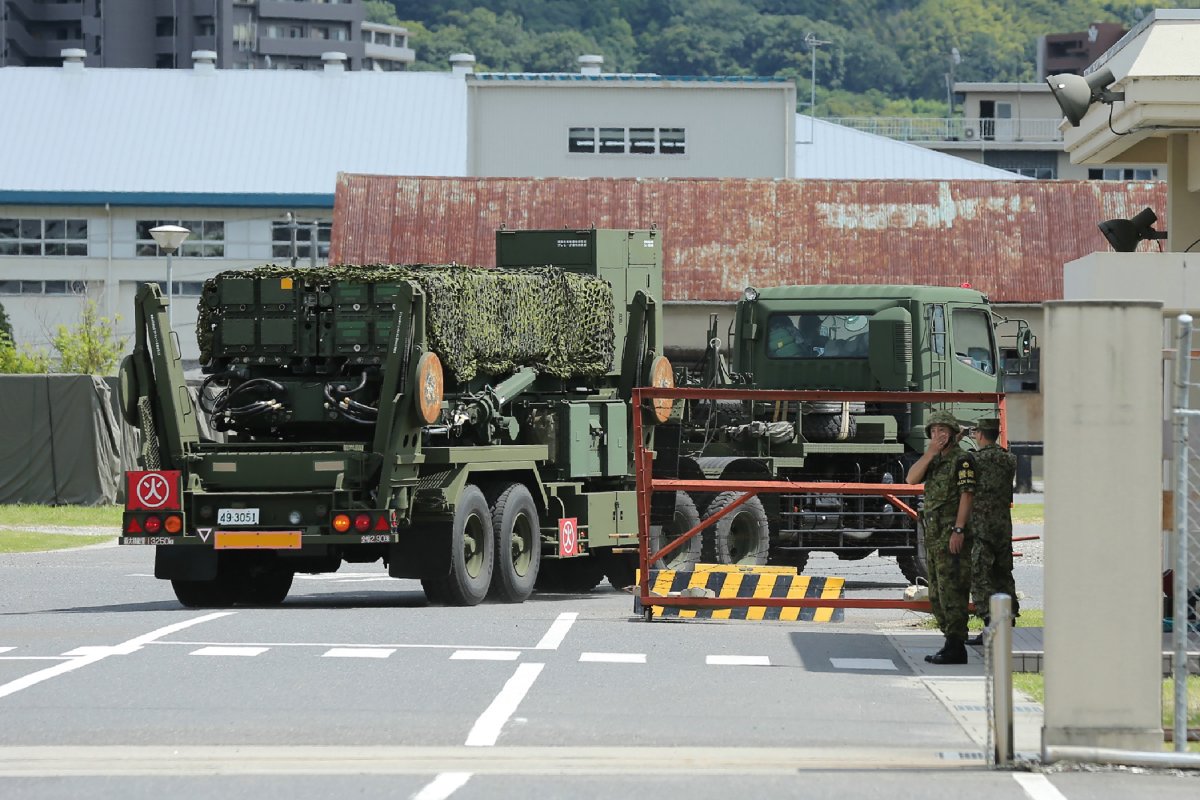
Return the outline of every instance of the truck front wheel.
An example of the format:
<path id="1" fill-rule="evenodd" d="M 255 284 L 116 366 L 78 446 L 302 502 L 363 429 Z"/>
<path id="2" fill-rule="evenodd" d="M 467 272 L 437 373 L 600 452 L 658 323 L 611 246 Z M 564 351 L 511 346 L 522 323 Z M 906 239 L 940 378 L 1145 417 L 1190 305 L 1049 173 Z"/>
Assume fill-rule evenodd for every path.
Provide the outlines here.
<path id="1" fill-rule="evenodd" d="M 704 561 L 708 563 L 751 565 L 763 565 L 767 563 L 769 548 L 769 521 L 761 500 L 757 497 L 751 497 L 739 507 L 712 525 L 703 533 Z M 737 491 L 730 491 L 719 494 L 711 503 L 705 513 L 706 519 L 713 516 L 738 499 L 742 493 Z"/>
<path id="2" fill-rule="evenodd" d="M 506 487 L 492 506 L 491 517 L 495 540 L 495 567 L 489 595 L 502 602 L 521 603 L 533 593 L 541 561 L 540 538 L 540 522 L 537 508 L 529 491 L 523 484 L 514 483 Z"/>
<path id="3" fill-rule="evenodd" d="M 910 554 L 897 556 L 898 565 L 910 585 L 928 585 L 929 576 L 924 538 L 923 526 L 918 522 L 916 532 L 916 546 L 914 552 Z"/>

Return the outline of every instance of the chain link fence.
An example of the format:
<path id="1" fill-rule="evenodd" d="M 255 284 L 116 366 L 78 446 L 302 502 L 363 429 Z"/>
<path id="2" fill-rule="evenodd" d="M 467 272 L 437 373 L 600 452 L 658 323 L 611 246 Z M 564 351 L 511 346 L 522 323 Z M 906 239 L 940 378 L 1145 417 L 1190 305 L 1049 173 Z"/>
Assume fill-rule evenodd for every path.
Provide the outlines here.
<path id="1" fill-rule="evenodd" d="M 1192 316 L 1184 314 L 1177 318 L 1171 419 L 1173 426 L 1173 467 L 1174 528 L 1169 555 L 1170 567 L 1164 575 L 1164 627 L 1171 632 L 1173 691 L 1173 718 L 1172 735 L 1175 751 L 1186 752 L 1188 740 L 1188 703 L 1187 678 L 1190 665 L 1195 672 L 1196 663 L 1189 663 L 1189 653 L 1200 651 L 1200 509 L 1200 415 L 1200 383 L 1193 383 L 1194 377 L 1200 373 L 1195 363 L 1200 356 L 1193 348 Z"/>

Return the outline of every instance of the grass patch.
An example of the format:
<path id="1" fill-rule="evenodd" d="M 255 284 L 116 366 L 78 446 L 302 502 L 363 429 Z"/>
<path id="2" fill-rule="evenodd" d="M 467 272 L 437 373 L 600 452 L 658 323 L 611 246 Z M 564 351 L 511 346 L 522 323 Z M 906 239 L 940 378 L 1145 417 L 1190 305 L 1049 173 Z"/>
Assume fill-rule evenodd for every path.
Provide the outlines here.
<path id="1" fill-rule="evenodd" d="M 116 536 L 101 536 L 49 533 L 19 530 L 0 530 L 0 553 L 38 552 L 52 550 L 76 548 L 115 540 Z"/>
<path id="2" fill-rule="evenodd" d="M 1028 524 L 1040 524 L 1044 523 L 1044 504 L 1039 503 L 1035 504 L 1018 504 L 1013 506 L 1011 510 L 1011 516 L 1013 523 Z"/>
<path id="3" fill-rule="evenodd" d="M 1044 611 L 1040 609 L 1026 609 L 1021 611 L 1021 615 L 1016 621 L 1016 627 L 1044 627 Z M 918 627 L 928 629 L 937 629 L 936 621 L 931 614 L 922 619 Z M 983 626 L 982 620 L 972 615 L 968 620 L 968 629 L 972 631 L 982 630 Z"/>
<path id="4" fill-rule="evenodd" d="M 1013 673 L 1013 687 L 1034 702 L 1043 703 L 1045 698 L 1044 677 L 1041 673 Z M 1200 676 L 1189 675 L 1187 681 L 1187 690 L 1188 728 L 1200 728 Z M 1162 681 L 1163 726 L 1166 730 L 1174 727 L 1174 679 L 1167 678 Z M 1188 752 L 1200 752 L 1200 742 L 1189 742 Z M 1173 743 L 1164 742 L 1164 750 L 1174 750 Z"/>
<path id="5" fill-rule="evenodd" d="M 18 504 L 14 505 L 0 505 L 0 525 L 27 526 L 32 528 L 48 526 L 110 526 L 116 528 L 120 527 L 123 508 L 119 506 L 52 506 Z"/>

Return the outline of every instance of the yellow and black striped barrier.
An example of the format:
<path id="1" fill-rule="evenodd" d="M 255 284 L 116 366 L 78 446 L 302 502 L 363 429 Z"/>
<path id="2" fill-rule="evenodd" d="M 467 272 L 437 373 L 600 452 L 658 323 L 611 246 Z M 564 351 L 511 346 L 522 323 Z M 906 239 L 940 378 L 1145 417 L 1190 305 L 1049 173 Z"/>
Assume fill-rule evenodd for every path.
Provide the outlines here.
<path id="1" fill-rule="evenodd" d="M 652 570 L 649 577 L 650 595 L 678 596 L 688 590 L 707 589 L 717 598 L 806 598 L 841 599 L 846 579 L 839 577 L 822 577 L 798 575 L 795 567 L 782 567 L 697 564 L 692 571 Z M 690 609 L 656 606 L 651 603 L 654 618 L 695 618 L 835 622 L 842 621 L 844 613 L 842 608 L 784 607 L 752 606 L 723 609 L 710 608 Z M 635 614 L 643 614 L 644 608 L 639 597 L 635 597 Z"/>

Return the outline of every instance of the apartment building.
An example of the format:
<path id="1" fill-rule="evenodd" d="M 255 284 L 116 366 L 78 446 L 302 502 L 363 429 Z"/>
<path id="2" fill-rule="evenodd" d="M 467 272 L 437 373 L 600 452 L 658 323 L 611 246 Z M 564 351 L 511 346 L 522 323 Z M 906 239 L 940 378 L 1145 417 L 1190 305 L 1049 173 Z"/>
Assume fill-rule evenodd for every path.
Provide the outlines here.
<path id="1" fill-rule="evenodd" d="M 0 66 L 54 66 L 60 64 L 62 49 L 81 49 L 87 67 L 182 68 L 193 66 L 192 51 L 215 52 L 217 67 L 237 69 L 321 69 L 321 54 L 332 51 L 345 53 L 347 69 L 402 70 L 415 59 L 405 28 L 366 22 L 363 0 L 0 0 Z"/>

